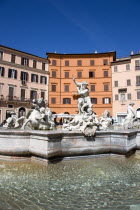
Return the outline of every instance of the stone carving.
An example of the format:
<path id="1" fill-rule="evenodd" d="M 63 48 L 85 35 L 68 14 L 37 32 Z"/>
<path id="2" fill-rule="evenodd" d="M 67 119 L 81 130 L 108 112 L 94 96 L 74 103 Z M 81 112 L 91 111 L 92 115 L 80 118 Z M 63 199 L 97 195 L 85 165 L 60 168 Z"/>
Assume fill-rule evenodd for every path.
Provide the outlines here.
<path id="1" fill-rule="evenodd" d="M 6 122 L 3 126 L 3 127 L 8 128 L 17 128 L 21 127 L 25 120 L 25 116 L 21 116 L 20 118 L 17 117 L 15 112 L 13 111 L 9 114 L 11 114 L 11 117 L 7 118 Z"/>
<path id="2" fill-rule="evenodd" d="M 54 128 L 55 126 L 55 122 L 54 124 L 52 113 L 50 109 L 50 108 L 46 107 L 48 108 L 45 107 L 45 102 L 42 98 L 40 99 L 34 99 L 33 101 L 33 105 L 34 109 L 31 113 L 28 119 L 27 118 L 21 129 L 23 129 L 24 130 L 27 125 L 30 126 L 31 129 L 38 130 L 50 130 Z"/>
<path id="3" fill-rule="evenodd" d="M 89 92 L 88 87 L 87 89 L 88 83 L 85 81 L 81 82 L 83 83 L 78 83 L 75 79 L 74 77 L 73 80 L 77 87 L 77 91 L 80 96 L 80 98 L 78 100 L 78 106 L 79 114 L 80 114 L 86 111 L 87 109 L 92 107 L 92 105 L 91 100 L 89 96 Z"/>
<path id="4" fill-rule="evenodd" d="M 132 128 L 134 127 L 134 122 L 138 120 L 137 119 L 135 111 L 133 110 L 133 106 L 136 105 L 132 102 L 130 102 L 127 108 L 127 115 L 124 121 L 123 126 L 125 129 Z"/>
<path id="5" fill-rule="evenodd" d="M 113 125 L 112 124 L 112 119 L 110 115 L 110 111 L 109 110 L 105 110 L 105 111 L 100 118 L 99 125 L 99 129 L 102 130 L 108 130 L 109 126 Z"/>
<path id="6" fill-rule="evenodd" d="M 81 83 L 79 83 L 73 78 L 74 83 L 76 84 L 77 88 L 78 95 L 80 95 L 80 97 L 78 100 L 78 107 L 79 113 L 76 115 L 75 116 L 73 120 L 67 123 L 64 123 L 63 125 L 63 129 L 66 130 L 78 130 L 82 132 L 87 136 L 91 136 L 94 135 L 97 129 L 99 123 L 97 117 L 94 113 L 92 109 L 92 105 L 91 100 L 89 96 L 89 91 L 87 87 L 88 85 L 89 84 L 85 81 Z"/>

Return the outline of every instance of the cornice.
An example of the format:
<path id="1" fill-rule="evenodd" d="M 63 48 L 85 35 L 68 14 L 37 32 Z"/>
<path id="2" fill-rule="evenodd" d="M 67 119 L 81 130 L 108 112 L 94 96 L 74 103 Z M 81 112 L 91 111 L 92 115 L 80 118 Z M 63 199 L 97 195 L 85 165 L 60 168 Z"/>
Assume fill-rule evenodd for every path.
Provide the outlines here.
<path id="1" fill-rule="evenodd" d="M 46 58 L 45 58 L 35 55 L 25 52 L 15 49 L 2 45 L 0 45 L 0 50 L 2 50 L 4 52 L 12 53 L 13 54 L 23 56 L 29 57 L 31 60 L 31 58 L 34 59 L 38 59 L 40 61 L 44 62 L 49 63 L 49 60 Z"/>

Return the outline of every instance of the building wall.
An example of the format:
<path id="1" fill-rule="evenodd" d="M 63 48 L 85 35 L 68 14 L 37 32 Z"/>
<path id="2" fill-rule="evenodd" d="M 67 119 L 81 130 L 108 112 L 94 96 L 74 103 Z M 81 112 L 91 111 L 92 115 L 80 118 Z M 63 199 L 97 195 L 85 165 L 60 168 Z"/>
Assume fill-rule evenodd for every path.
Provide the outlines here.
<path id="1" fill-rule="evenodd" d="M 139 70 L 135 70 L 135 60 L 140 60 L 140 55 L 138 56 L 132 56 L 126 60 L 127 59 L 122 60 L 120 63 L 119 59 L 117 62 L 113 62 L 112 65 L 112 82 L 113 100 L 113 117 L 116 117 L 119 122 L 122 122 L 122 119 L 118 119 L 118 117 L 116 116 L 120 115 L 125 116 L 127 111 L 127 107 L 132 100 L 135 104 L 134 109 L 136 110 L 139 106 L 140 108 L 140 99 L 137 98 L 137 92 L 140 91 L 140 85 L 137 85 L 136 82 L 136 76 L 140 76 L 140 68 Z M 126 65 L 130 64 L 130 70 L 126 70 Z M 122 100 L 121 98 L 121 94 L 124 94 L 125 96 L 125 100 Z M 117 81 L 118 81 L 118 87 L 115 87 L 114 82 Z M 131 80 L 131 84 L 129 85 L 127 84 L 127 80 Z M 114 72 L 114 67 L 117 66 L 117 72 Z M 115 95 L 118 95 L 118 100 L 115 100 Z M 131 94 L 131 98 L 128 97 L 128 94 Z"/>
<path id="2" fill-rule="evenodd" d="M 69 54 L 63 54 L 47 53 L 48 57 L 50 61 L 49 70 L 50 74 L 49 93 L 49 106 L 53 112 L 60 113 L 68 112 L 71 114 L 75 114 L 78 112 L 77 103 L 78 98 L 76 85 L 74 83 L 72 79 L 74 77 L 78 82 L 87 81 L 89 84 L 88 89 L 89 87 L 90 97 L 93 98 L 97 98 L 97 104 L 93 104 L 93 108 L 97 115 L 101 116 L 105 109 L 109 109 L 112 113 L 112 103 L 107 104 L 103 104 L 103 98 L 108 97 L 112 99 L 111 75 L 111 71 L 110 62 L 114 60 L 115 53 L 95 54 L 73 54 L 67 55 Z M 63 98 L 71 98 L 71 104 L 63 104 Z M 89 72 L 92 71 L 95 73 L 95 77 L 89 78 Z M 108 91 L 104 91 L 104 84 L 108 84 L 109 89 Z M 64 89 L 65 85 L 69 85 L 69 90 L 67 93 Z M 78 59 L 82 61 L 82 65 L 78 67 L 77 63 Z M 103 60 L 108 59 L 108 65 L 103 65 Z M 108 71 L 108 77 L 104 78 L 104 71 Z M 95 90 L 93 93 L 91 90 L 91 85 L 95 85 Z M 94 66 L 90 66 L 90 60 L 94 60 Z M 69 78 L 65 78 L 65 72 L 69 72 Z M 82 72 L 82 77 L 78 79 L 78 72 Z M 56 85 L 56 91 L 52 91 L 52 85 Z M 56 98 L 56 103 L 52 104 L 52 98 Z M 65 61 L 69 61 L 69 66 L 65 66 Z M 56 78 L 53 77 L 53 71 L 56 71 Z M 54 59 L 56 62 L 56 66 L 52 64 Z"/>
<path id="3" fill-rule="evenodd" d="M 30 95 L 31 90 L 37 91 L 37 98 L 41 98 L 41 92 L 44 92 L 45 96 L 44 100 L 48 101 L 48 86 L 49 78 L 48 65 L 48 61 L 47 59 L 36 56 L 23 52 L 3 46 L 0 45 L 0 52 L 3 52 L 3 56 L 0 60 L 0 67 L 4 67 L 4 76 L 0 76 L 0 122 L 4 122 L 2 121 L 5 120 L 6 116 L 6 112 L 14 110 L 17 114 L 18 116 L 18 112 L 21 107 L 25 108 L 26 112 L 30 109 L 32 105 L 31 100 L 31 93 Z M 17 72 L 17 78 L 15 79 L 13 78 L 9 78 L 8 75 L 9 69 L 15 69 Z M 23 85 L 21 78 L 21 71 L 29 73 L 28 74 L 28 80 Z M 29 59 L 29 65 L 27 66 L 25 65 L 21 65 L 21 60 L 22 56 Z M 38 75 L 38 82 L 31 82 L 31 75 L 34 74 Z M 14 88 L 14 92 L 12 100 L 9 96 L 9 87 L 13 87 Z M 25 99 L 21 101 L 21 89 L 25 89 Z M 40 77 L 42 76 L 46 77 L 46 84 L 44 84 L 40 83 Z M 11 63 L 11 54 L 12 54 L 16 55 L 15 59 L 15 63 Z M 37 63 L 36 68 L 33 68 L 33 60 L 36 60 Z M 46 63 L 45 66 L 45 70 L 42 70 L 42 63 Z"/>

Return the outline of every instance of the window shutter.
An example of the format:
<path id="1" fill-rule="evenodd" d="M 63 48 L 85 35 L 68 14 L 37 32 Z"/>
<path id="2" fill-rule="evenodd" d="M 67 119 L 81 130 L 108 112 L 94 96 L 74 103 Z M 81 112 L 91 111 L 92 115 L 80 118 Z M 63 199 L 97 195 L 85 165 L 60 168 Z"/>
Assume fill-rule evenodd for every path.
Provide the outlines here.
<path id="1" fill-rule="evenodd" d="M 38 75 L 36 75 L 36 81 L 38 84 Z"/>
<path id="2" fill-rule="evenodd" d="M 23 80 L 23 72 L 21 70 L 21 80 Z"/>
<path id="3" fill-rule="evenodd" d="M 14 78 L 17 79 L 17 70 L 15 70 L 15 73 Z"/>
<path id="4" fill-rule="evenodd" d="M 45 77 L 45 84 L 47 84 L 47 77 Z"/>
<path id="5" fill-rule="evenodd" d="M 42 83 L 42 76 L 40 76 L 40 83 Z"/>
<path id="6" fill-rule="evenodd" d="M 111 102 L 111 98 L 109 98 L 109 105 Z"/>
<path id="7" fill-rule="evenodd" d="M 104 98 L 102 98 L 102 102 L 104 105 Z"/>
<path id="8" fill-rule="evenodd" d="M 28 81 L 28 73 L 26 71 L 26 81 Z"/>
<path id="9" fill-rule="evenodd" d="M 3 68 L 2 66 L 2 76 L 4 76 L 5 70 L 4 66 Z"/>
<path id="10" fill-rule="evenodd" d="M 31 82 L 33 82 L 33 74 L 31 74 Z"/>
<path id="11" fill-rule="evenodd" d="M 8 74 L 8 78 L 11 78 L 11 69 L 9 69 Z"/>

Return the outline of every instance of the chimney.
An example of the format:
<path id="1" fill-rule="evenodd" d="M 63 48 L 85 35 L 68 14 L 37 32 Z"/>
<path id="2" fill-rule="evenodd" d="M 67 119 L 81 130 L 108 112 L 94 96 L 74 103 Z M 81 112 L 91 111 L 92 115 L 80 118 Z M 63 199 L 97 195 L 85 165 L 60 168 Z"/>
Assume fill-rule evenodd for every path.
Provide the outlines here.
<path id="1" fill-rule="evenodd" d="M 57 53 L 55 50 L 54 53 Z"/>
<path id="2" fill-rule="evenodd" d="M 94 53 L 98 53 L 97 49 L 96 51 L 95 49 Z"/>
<path id="3" fill-rule="evenodd" d="M 134 55 L 134 51 L 131 51 L 131 55 Z"/>

